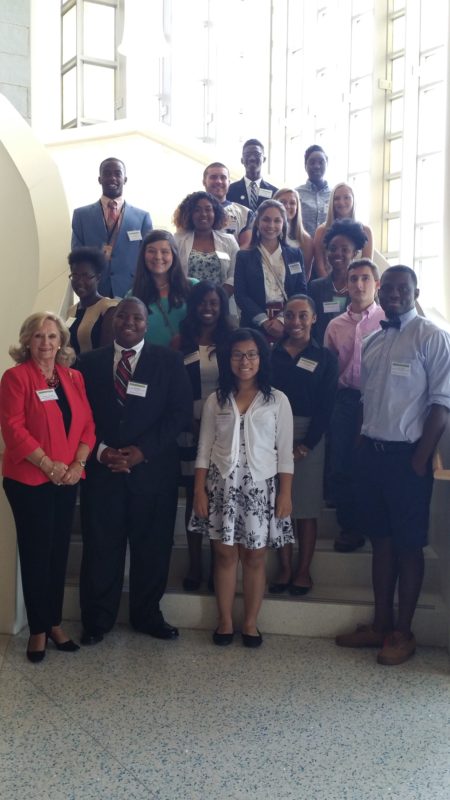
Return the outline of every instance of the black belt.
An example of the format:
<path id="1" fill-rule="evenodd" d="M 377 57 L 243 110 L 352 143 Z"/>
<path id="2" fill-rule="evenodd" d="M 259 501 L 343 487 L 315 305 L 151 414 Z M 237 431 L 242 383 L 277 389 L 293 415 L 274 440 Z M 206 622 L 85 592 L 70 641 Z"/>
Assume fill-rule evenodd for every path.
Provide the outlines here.
<path id="1" fill-rule="evenodd" d="M 407 452 L 413 450 L 416 446 L 418 442 L 409 443 L 409 442 L 377 440 L 364 436 L 363 435 L 363 440 L 377 452 L 382 453 L 394 453 Z"/>

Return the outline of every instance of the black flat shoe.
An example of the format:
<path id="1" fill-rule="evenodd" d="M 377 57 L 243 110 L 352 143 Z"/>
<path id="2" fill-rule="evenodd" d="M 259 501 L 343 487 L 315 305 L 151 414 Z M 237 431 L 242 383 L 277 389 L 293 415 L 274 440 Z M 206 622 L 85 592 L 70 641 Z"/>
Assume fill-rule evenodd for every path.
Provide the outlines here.
<path id="1" fill-rule="evenodd" d="M 189 592 L 193 592 L 197 591 L 200 587 L 201 583 L 201 579 L 184 578 L 182 584 L 183 590 Z"/>
<path id="2" fill-rule="evenodd" d="M 293 596 L 303 596 L 309 593 L 313 587 L 312 584 L 308 587 L 291 584 L 289 587 L 289 593 Z"/>
<path id="3" fill-rule="evenodd" d="M 46 654 L 46 649 L 36 651 L 32 651 L 28 649 L 30 641 L 29 639 L 27 648 L 26 653 L 27 659 L 32 663 L 40 663 L 44 658 Z M 46 641 L 47 643 L 47 636 Z"/>
<path id="4" fill-rule="evenodd" d="M 104 634 L 100 631 L 90 630 L 84 629 L 80 638 L 81 644 L 85 646 L 90 646 L 95 645 L 101 642 L 104 638 Z"/>
<path id="5" fill-rule="evenodd" d="M 50 632 L 47 636 L 53 643 L 58 650 L 62 652 L 76 652 L 81 648 L 74 641 L 70 639 L 65 641 L 66 642 L 59 643 L 54 639 Z"/>
<path id="6" fill-rule="evenodd" d="M 275 582 L 268 585 L 268 592 L 272 594 L 281 594 L 288 590 L 288 589 L 290 585 L 289 583 L 279 583 Z"/>
<path id="7" fill-rule="evenodd" d="M 244 646 L 250 648 L 256 648 L 262 645 L 263 639 L 261 634 L 258 629 L 257 635 L 251 635 L 243 633 L 241 634 L 242 640 Z"/>
<path id="8" fill-rule="evenodd" d="M 230 633 L 219 633 L 217 629 L 215 630 L 212 637 L 214 645 L 225 646 L 230 645 L 233 641 L 234 636 L 234 632 Z"/>

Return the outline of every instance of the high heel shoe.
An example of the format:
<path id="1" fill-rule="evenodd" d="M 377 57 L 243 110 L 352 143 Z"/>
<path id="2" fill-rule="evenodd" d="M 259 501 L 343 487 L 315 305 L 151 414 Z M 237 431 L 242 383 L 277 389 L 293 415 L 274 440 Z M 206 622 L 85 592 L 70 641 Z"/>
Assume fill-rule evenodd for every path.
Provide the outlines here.
<path id="1" fill-rule="evenodd" d="M 73 640 L 69 639 L 66 641 L 61 643 L 57 642 L 50 632 L 47 634 L 47 638 L 50 639 L 58 650 L 64 652 L 76 652 L 81 648 Z"/>
<path id="2" fill-rule="evenodd" d="M 29 649 L 31 637 L 30 635 L 28 642 L 26 653 L 27 659 L 32 663 L 40 663 L 44 658 L 46 654 L 45 648 L 42 650 L 31 650 Z M 47 636 L 46 634 L 45 645 L 47 644 Z"/>

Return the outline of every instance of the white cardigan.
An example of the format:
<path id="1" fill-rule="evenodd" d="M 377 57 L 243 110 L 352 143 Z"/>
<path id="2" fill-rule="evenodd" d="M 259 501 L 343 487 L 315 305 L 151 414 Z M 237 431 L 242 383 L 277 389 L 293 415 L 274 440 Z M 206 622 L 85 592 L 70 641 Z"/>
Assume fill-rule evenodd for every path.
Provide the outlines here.
<path id="1" fill-rule="evenodd" d="M 213 235 L 215 250 L 221 265 L 221 274 L 222 282 L 232 286 L 234 285 L 234 274 L 236 254 L 239 249 L 237 242 L 233 235 L 220 231 L 212 230 Z M 175 233 L 175 240 L 178 248 L 181 265 L 184 272 L 187 276 L 189 256 L 193 247 L 194 231 L 180 232 Z"/>
<path id="2" fill-rule="evenodd" d="M 290 404 L 286 396 L 280 390 L 272 389 L 273 396 L 266 402 L 262 393 L 259 391 L 244 416 L 244 433 L 247 459 L 251 474 L 255 481 L 267 480 L 279 473 L 294 473 L 293 452 L 293 418 Z M 196 467 L 207 469 L 212 461 L 217 467 L 223 479 L 228 477 L 236 466 L 239 455 L 239 445 L 240 413 L 233 396 L 221 407 L 214 392 L 207 399 L 203 409 Z"/>

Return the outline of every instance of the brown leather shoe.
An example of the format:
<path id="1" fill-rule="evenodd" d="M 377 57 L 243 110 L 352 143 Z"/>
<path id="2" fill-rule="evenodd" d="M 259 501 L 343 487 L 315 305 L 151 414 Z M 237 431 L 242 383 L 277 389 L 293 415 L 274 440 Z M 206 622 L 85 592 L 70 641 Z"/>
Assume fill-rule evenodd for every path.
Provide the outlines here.
<path id="1" fill-rule="evenodd" d="M 394 631 L 386 637 L 381 650 L 377 656 L 377 663 L 384 665 L 393 666 L 401 664 L 408 660 L 414 654 L 416 647 L 416 641 L 412 633 L 409 637 L 405 634 L 399 631 Z"/>
<path id="2" fill-rule="evenodd" d="M 376 647 L 382 647 L 387 634 L 381 632 L 375 631 L 371 625 L 359 625 L 354 632 L 337 635 L 334 642 L 339 646 L 353 648 Z"/>

